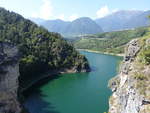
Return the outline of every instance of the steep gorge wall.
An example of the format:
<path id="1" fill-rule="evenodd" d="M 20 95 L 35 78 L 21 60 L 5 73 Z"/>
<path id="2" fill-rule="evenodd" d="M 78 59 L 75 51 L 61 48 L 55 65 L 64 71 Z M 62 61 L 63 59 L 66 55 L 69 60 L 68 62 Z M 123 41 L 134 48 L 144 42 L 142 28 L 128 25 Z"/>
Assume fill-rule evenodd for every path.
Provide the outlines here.
<path id="1" fill-rule="evenodd" d="M 109 86 L 112 90 L 113 91 L 113 95 L 110 97 L 109 104 L 110 104 L 109 111 L 111 113 L 150 113 L 150 85 L 149 87 L 150 81 L 150 65 L 148 64 L 146 65 L 142 63 L 140 63 L 141 59 L 141 57 L 139 57 L 139 55 L 143 48 L 148 48 L 150 45 L 150 38 L 143 40 L 144 42 L 143 46 L 141 43 L 141 40 L 137 39 L 131 41 L 127 46 L 125 55 L 123 63 L 121 64 L 120 73 L 109 82 Z"/>
<path id="2" fill-rule="evenodd" d="M 0 113 L 20 113 L 21 111 L 20 103 L 18 101 L 18 94 L 17 96 L 18 90 L 18 85 L 19 69 L 18 56 L 19 56 L 17 48 L 7 43 L 0 43 Z"/>

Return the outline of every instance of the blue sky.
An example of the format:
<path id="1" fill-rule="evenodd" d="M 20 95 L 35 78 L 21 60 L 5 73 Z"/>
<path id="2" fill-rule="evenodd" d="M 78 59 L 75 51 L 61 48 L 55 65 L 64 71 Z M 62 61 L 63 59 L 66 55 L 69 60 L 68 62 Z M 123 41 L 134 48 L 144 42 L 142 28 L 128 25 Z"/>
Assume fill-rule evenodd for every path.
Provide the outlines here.
<path id="1" fill-rule="evenodd" d="M 150 10 L 150 0 L 0 0 L 0 7 L 3 7 L 10 10 L 18 13 L 22 15 L 27 18 L 32 17 L 40 18 L 45 19 L 55 19 L 57 18 L 65 20 L 73 20 L 79 17 L 83 17 L 100 18 L 119 10 Z"/>

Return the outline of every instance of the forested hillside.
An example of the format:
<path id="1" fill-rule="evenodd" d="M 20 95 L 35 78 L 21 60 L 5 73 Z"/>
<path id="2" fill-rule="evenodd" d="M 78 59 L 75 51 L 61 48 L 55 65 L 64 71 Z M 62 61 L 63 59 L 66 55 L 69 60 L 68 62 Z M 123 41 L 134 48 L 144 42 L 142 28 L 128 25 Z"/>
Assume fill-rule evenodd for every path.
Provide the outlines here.
<path id="1" fill-rule="evenodd" d="M 105 52 L 110 53 L 119 54 L 124 52 L 124 45 L 128 43 L 131 40 L 135 38 L 139 38 L 143 36 L 148 32 L 149 32 L 149 29 L 146 27 L 141 27 L 143 28 L 138 28 L 133 30 L 129 30 L 113 32 L 104 33 L 93 35 L 94 36 L 90 35 L 88 38 L 88 35 L 85 37 L 81 39 L 74 42 L 76 48 L 79 49 L 86 49 L 96 51 Z"/>
<path id="2" fill-rule="evenodd" d="M 59 34 L 55 33 L 51 33 L 41 27 L 39 27 L 35 24 L 30 21 L 25 19 L 21 16 L 13 12 L 10 12 L 2 8 L 0 8 L 0 41 L 2 42 L 6 42 L 15 45 L 19 48 L 21 56 L 20 63 L 20 69 L 21 79 L 26 79 L 31 77 L 32 76 L 36 77 L 39 73 L 42 73 L 48 71 L 54 71 L 52 70 L 59 71 L 71 70 L 74 72 L 84 72 L 89 71 L 89 67 L 87 59 L 83 56 L 78 53 L 73 47 L 73 46 L 67 43 Z"/>

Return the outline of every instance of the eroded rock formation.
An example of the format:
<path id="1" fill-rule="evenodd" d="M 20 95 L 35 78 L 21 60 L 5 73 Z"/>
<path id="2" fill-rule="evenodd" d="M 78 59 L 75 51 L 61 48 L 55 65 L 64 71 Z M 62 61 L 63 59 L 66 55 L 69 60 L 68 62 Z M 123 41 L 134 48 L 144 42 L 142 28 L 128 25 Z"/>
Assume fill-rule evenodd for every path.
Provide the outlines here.
<path id="1" fill-rule="evenodd" d="M 122 62 L 120 70 L 119 75 L 118 75 L 111 80 L 110 79 L 109 86 L 113 91 L 113 95 L 110 98 L 109 105 L 110 103 L 109 112 L 112 113 L 150 113 L 150 85 L 149 87 L 150 81 L 150 65 L 142 63 L 142 59 L 144 58 L 139 56 L 143 54 L 142 53 L 141 51 L 148 50 L 146 51 L 150 50 L 149 48 L 150 44 L 149 42 L 150 38 L 142 40 L 140 39 L 138 39 L 132 40 L 127 46 L 125 55 L 123 63 Z"/>
<path id="2" fill-rule="evenodd" d="M 19 103 L 18 100 L 18 94 L 17 96 L 18 88 L 18 83 L 19 69 L 18 56 L 19 58 L 18 50 L 17 48 L 7 43 L 0 43 L 0 113 L 19 113 L 21 112 L 21 108 Z"/>

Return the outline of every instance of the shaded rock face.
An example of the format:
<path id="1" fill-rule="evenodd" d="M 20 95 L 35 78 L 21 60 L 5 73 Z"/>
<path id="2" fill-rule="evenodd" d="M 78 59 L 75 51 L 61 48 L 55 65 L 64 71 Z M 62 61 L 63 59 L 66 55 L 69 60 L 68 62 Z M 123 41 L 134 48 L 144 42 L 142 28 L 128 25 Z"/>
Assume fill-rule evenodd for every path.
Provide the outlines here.
<path id="1" fill-rule="evenodd" d="M 18 85 L 19 67 L 18 59 L 19 54 L 18 53 L 18 49 L 15 47 L 7 43 L 1 43 L 0 41 L 0 113 L 19 113 L 21 112 L 21 108 L 19 103 L 17 99 Z"/>
<path id="2" fill-rule="evenodd" d="M 125 56 L 122 65 L 121 64 L 119 75 L 118 75 L 111 80 L 109 82 L 109 87 L 112 89 L 113 93 L 109 101 L 109 112 L 112 113 L 150 113 L 150 100 L 149 98 L 150 95 L 147 93 L 148 96 L 146 96 L 140 93 L 139 91 L 144 85 L 149 86 L 149 82 L 145 82 L 145 81 L 149 81 L 141 79 L 142 83 L 144 82 L 143 86 L 140 84 L 137 81 L 134 77 L 135 77 L 135 73 L 138 73 L 139 69 L 137 68 L 139 64 L 135 64 L 135 63 L 137 59 L 137 55 L 140 51 L 141 50 L 141 46 L 139 40 L 135 39 L 136 40 L 132 40 L 127 46 Z M 150 70 L 149 66 L 145 66 L 142 70 L 146 76 L 150 76 Z M 138 84 L 141 88 L 139 88 L 137 88 Z M 150 40 L 147 40 L 147 44 L 149 41 Z M 144 90 L 146 91 L 145 88 Z"/>
<path id="3" fill-rule="evenodd" d="M 133 40 L 127 44 L 127 47 L 126 52 L 124 57 L 124 61 L 121 67 L 121 70 L 120 70 L 122 74 L 128 74 L 128 73 L 130 69 L 130 65 L 131 63 L 134 59 L 136 55 L 139 51 L 140 49 L 140 45 L 138 41 L 138 39 L 134 39 L 136 40 Z"/>

